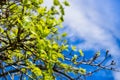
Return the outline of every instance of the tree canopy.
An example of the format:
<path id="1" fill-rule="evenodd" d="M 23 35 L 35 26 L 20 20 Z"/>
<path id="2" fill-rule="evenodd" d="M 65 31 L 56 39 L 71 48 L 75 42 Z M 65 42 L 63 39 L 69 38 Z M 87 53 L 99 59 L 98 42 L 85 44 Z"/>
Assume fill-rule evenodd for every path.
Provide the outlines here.
<path id="1" fill-rule="evenodd" d="M 47 80 L 64 79 L 62 78 L 69 80 L 83 80 L 88 76 L 92 75 L 93 73 L 98 71 L 102 69 L 113 70 L 115 70 L 112 66 L 116 63 L 112 60 L 111 63 L 107 65 L 104 64 L 110 56 L 108 54 L 108 49 L 106 52 L 103 60 L 96 62 L 95 62 L 98 58 L 100 56 L 100 52 L 98 52 L 92 57 L 88 59 L 85 59 L 83 50 L 77 50 L 76 52 L 76 47 L 74 46 L 71 47 L 68 43 L 66 38 L 64 38 L 68 35 L 65 33 L 59 33 L 58 31 L 62 26 L 62 22 L 64 22 L 64 14 L 65 14 L 64 10 L 65 6 L 70 6 L 70 4 L 65 0 L 61 1 L 57 0 L 53 0 L 53 4 L 49 8 L 44 5 L 44 0 L 0 0 L 0 79 L 10 80 L 14 80 L 17 76 L 17 79 L 24 80 Z M 84 65 L 90 66 L 94 68 L 94 70 L 89 70 L 85 69 Z M 79 53 L 80 54 L 75 54 L 75 52 Z"/>

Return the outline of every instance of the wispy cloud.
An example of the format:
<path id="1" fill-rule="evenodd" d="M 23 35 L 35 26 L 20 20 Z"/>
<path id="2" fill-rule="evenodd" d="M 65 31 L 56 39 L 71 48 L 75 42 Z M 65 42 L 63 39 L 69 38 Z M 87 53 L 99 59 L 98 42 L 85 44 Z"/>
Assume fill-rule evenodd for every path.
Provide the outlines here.
<path id="1" fill-rule="evenodd" d="M 65 21 L 64 25 L 68 26 L 67 27 L 68 33 L 69 31 L 69 36 L 73 37 L 76 36 L 80 38 L 80 39 L 84 39 L 84 42 L 78 45 L 83 48 L 88 48 L 103 49 L 107 49 L 111 50 L 111 54 L 113 54 L 113 56 L 119 55 L 119 53 L 120 49 L 118 44 L 117 46 L 116 38 L 120 38 L 116 32 L 119 32 L 118 27 L 115 27 L 115 18 L 113 17 L 114 15 L 111 10 L 107 10 L 109 9 L 111 5 L 106 5 L 103 7 L 104 4 L 100 3 L 95 5 L 92 5 L 96 2 L 92 3 L 93 0 L 92 1 L 84 2 L 86 1 L 73 2 L 71 3 L 71 7 L 67 8 L 66 11 Z"/>
<path id="2" fill-rule="evenodd" d="M 120 23 L 119 26 L 115 24 L 118 24 L 118 18 L 116 17 L 117 13 L 115 12 L 114 5 L 111 0 L 107 1 L 109 0 L 103 1 L 105 0 L 96 0 L 98 1 L 92 0 L 74 0 L 76 1 L 71 1 L 71 7 L 65 9 L 66 11 L 65 21 L 64 25 L 66 25 L 66 30 L 69 34 L 69 39 L 70 37 L 71 41 L 76 41 L 76 39 L 72 37 L 79 37 L 79 39 L 83 39 L 85 41 L 80 44 L 76 45 L 80 48 L 87 49 L 89 50 L 90 49 L 98 50 L 103 49 L 109 49 L 112 56 L 116 58 L 120 58 L 119 51 L 120 53 L 120 47 L 117 42 L 116 39 L 120 40 L 120 32 L 119 34 Z M 118 75 L 119 73 L 115 73 L 115 76 L 116 80 L 120 80 L 120 76 L 119 78 Z"/>

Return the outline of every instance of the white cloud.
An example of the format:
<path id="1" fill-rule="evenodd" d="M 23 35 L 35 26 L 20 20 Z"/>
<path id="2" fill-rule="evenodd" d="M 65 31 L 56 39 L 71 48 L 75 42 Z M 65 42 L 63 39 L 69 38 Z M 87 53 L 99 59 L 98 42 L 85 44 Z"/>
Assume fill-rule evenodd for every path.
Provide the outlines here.
<path id="1" fill-rule="evenodd" d="M 117 42 L 116 43 L 116 38 L 119 39 L 120 39 L 120 35 L 118 27 L 119 29 L 120 27 L 118 26 L 116 26 L 117 19 L 116 18 L 114 15 L 116 15 L 113 8 L 114 6 L 110 3 L 112 3 L 111 1 L 97 0 L 98 1 L 92 0 L 74 0 L 76 1 L 71 1 L 71 7 L 69 7 L 65 9 L 66 11 L 65 21 L 64 25 L 66 25 L 66 30 L 69 34 L 70 39 L 73 41 L 77 40 L 76 39 L 72 37 L 79 37 L 79 38 L 84 40 L 84 42 L 80 44 L 76 45 L 80 47 L 80 48 L 87 49 L 92 49 L 96 50 L 103 49 L 109 49 L 111 54 L 117 59 L 120 58 L 119 51 L 120 53 L 120 48 Z M 115 76 L 115 80 L 120 80 L 119 73 L 114 73 Z"/>
<path id="2" fill-rule="evenodd" d="M 114 72 L 115 80 L 120 80 L 120 72 Z"/>
<path id="3" fill-rule="evenodd" d="M 113 17 L 109 17 L 112 16 L 113 16 L 111 11 L 112 10 L 107 10 L 109 9 L 109 5 L 108 7 L 107 5 L 99 10 L 99 7 L 101 6 L 94 5 L 93 4 L 93 0 L 91 1 L 89 1 L 85 3 L 85 1 L 81 1 L 76 3 L 77 2 L 72 2 L 71 5 L 71 7 L 66 8 L 66 12 L 65 21 L 64 25 L 68 25 L 66 26 L 68 27 L 66 31 L 70 32 L 70 36 L 72 37 L 76 36 L 81 38 L 85 40 L 85 42 L 81 44 L 78 45 L 81 46 L 85 48 L 92 48 L 97 47 L 94 49 L 102 49 L 100 48 L 105 49 L 103 48 L 111 50 L 111 53 L 116 56 L 116 55 L 120 55 L 118 53 L 120 50 L 119 46 L 118 46 L 114 36 L 119 35 L 117 34 L 115 35 L 115 32 L 118 31 L 117 27 L 114 27 L 114 22 Z M 82 6 L 79 6 L 80 4 Z M 71 34 L 71 31 L 73 33 Z M 103 4 L 100 5 L 102 6 Z M 94 8 L 95 6 L 95 10 Z M 78 4 L 79 2 L 79 5 Z M 74 35 L 72 36 L 71 35 Z"/>

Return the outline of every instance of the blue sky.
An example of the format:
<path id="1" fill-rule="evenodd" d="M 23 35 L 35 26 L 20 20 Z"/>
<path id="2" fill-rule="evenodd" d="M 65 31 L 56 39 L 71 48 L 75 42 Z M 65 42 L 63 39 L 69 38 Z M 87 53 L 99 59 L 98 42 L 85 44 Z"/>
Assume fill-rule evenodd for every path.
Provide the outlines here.
<path id="1" fill-rule="evenodd" d="M 64 31 L 68 33 L 68 37 L 71 43 L 72 44 L 76 45 L 79 48 L 84 50 L 84 51 L 88 50 L 86 51 L 92 50 L 96 51 L 100 50 L 101 51 L 110 50 L 110 53 L 117 62 L 118 63 L 118 67 L 119 69 L 120 61 L 119 63 L 120 57 L 120 29 L 119 31 L 120 27 L 120 0 L 69 0 L 71 5 L 70 7 L 65 8 L 65 10 L 66 12 L 64 25 L 65 27 Z M 111 73 L 109 72 L 100 71 L 102 72 L 97 73 L 97 76 L 101 77 L 100 80 L 103 77 L 103 79 L 102 80 L 120 80 L 120 76 L 119 75 L 120 73 L 115 72 Z M 95 80 L 99 80 L 99 79 L 96 78 Z M 108 74 L 108 73 L 109 73 L 109 77 Z M 95 79 L 95 76 L 94 77 Z"/>
<path id="2" fill-rule="evenodd" d="M 118 66 L 117 64 L 118 69 L 120 65 L 119 59 L 120 60 L 120 23 L 120 0 L 69 0 L 69 1 L 71 5 L 70 7 L 66 7 L 65 10 L 65 21 L 63 24 L 65 27 L 63 32 L 67 32 L 68 34 L 68 38 L 71 44 L 75 45 L 78 47 L 76 48 L 82 49 L 85 53 L 86 54 L 92 55 L 92 52 L 100 51 L 104 52 L 106 50 L 110 50 L 110 53 L 117 62 Z M 89 77 L 88 80 L 120 80 L 120 73 L 116 72 L 105 71 L 101 71 L 93 75 L 93 77 Z M 50 0 L 45 0 L 49 2 L 46 4 L 50 4 L 49 1 Z"/>

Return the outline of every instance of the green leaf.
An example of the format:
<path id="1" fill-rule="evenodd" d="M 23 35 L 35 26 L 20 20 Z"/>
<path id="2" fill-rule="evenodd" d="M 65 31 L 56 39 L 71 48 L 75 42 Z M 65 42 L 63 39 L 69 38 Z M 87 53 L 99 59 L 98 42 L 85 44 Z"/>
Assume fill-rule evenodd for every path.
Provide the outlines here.
<path id="1" fill-rule="evenodd" d="M 63 50 L 67 50 L 68 49 L 68 45 L 62 45 L 61 48 Z"/>
<path id="2" fill-rule="evenodd" d="M 100 51 L 99 51 L 95 54 L 98 56 L 100 56 Z"/>
<path id="3" fill-rule="evenodd" d="M 24 73 L 27 71 L 25 70 L 27 69 L 23 68 L 20 70 Z"/>
<path id="4" fill-rule="evenodd" d="M 76 50 L 76 46 L 72 46 L 72 50 L 75 51 Z"/>
<path id="5" fill-rule="evenodd" d="M 53 32 L 57 32 L 59 30 L 57 28 L 53 27 L 52 30 Z"/>
<path id="6" fill-rule="evenodd" d="M 8 8 L 12 9 L 16 7 L 18 5 L 14 4 L 13 4 Z"/>
<path id="7" fill-rule="evenodd" d="M 77 55 L 74 55 L 71 61 L 75 62 L 78 57 Z"/>
<path id="8" fill-rule="evenodd" d="M 57 53 L 58 57 L 64 60 L 64 55 L 61 53 Z"/>
<path id="9" fill-rule="evenodd" d="M 54 0 L 53 4 L 54 2 L 54 6 L 55 4 L 56 6 L 60 5 L 60 4 L 59 0 Z"/>
<path id="10" fill-rule="evenodd" d="M 42 76 L 42 71 L 37 67 L 33 67 L 32 70 L 33 73 L 37 75 L 35 76 Z"/>
<path id="11" fill-rule="evenodd" d="M 65 0 L 64 2 L 63 2 L 65 6 L 70 6 L 69 2 Z"/>
<path id="12" fill-rule="evenodd" d="M 79 73 L 82 74 L 86 74 L 86 70 L 82 68 L 79 68 Z"/>
<path id="13" fill-rule="evenodd" d="M 0 33 L 4 32 L 4 30 L 0 25 Z"/>
<path id="14" fill-rule="evenodd" d="M 63 6 L 60 6 L 60 10 L 62 15 L 66 15 L 65 14 Z"/>
<path id="15" fill-rule="evenodd" d="M 29 16 L 24 16 L 24 20 L 27 22 L 30 22 L 31 20 Z"/>
<path id="16" fill-rule="evenodd" d="M 45 28 L 44 31 L 44 37 L 48 36 L 48 35 L 50 32 L 51 31 L 47 28 Z"/>
<path id="17" fill-rule="evenodd" d="M 57 50 L 59 47 L 57 43 L 53 44 L 53 49 Z"/>
<path id="18" fill-rule="evenodd" d="M 64 20 L 63 15 L 62 17 L 61 15 L 60 19 L 63 23 Z"/>
<path id="19" fill-rule="evenodd" d="M 18 18 L 17 20 L 20 25 L 22 26 L 23 25 L 21 20 Z"/>
<path id="20" fill-rule="evenodd" d="M 80 56 L 84 56 L 84 54 L 82 50 L 81 49 L 79 50 Z"/>
<path id="21" fill-rule="evenodd" d="M 66 37 L 67 35 L 67 33 L 63 33 L 62 36 L 62 37 Z"/>
<path id="22" fill-rule="evenodd" d="M 41 4 L 45 1 L 43 0 L 38 0 L 40 5 Z"/>

